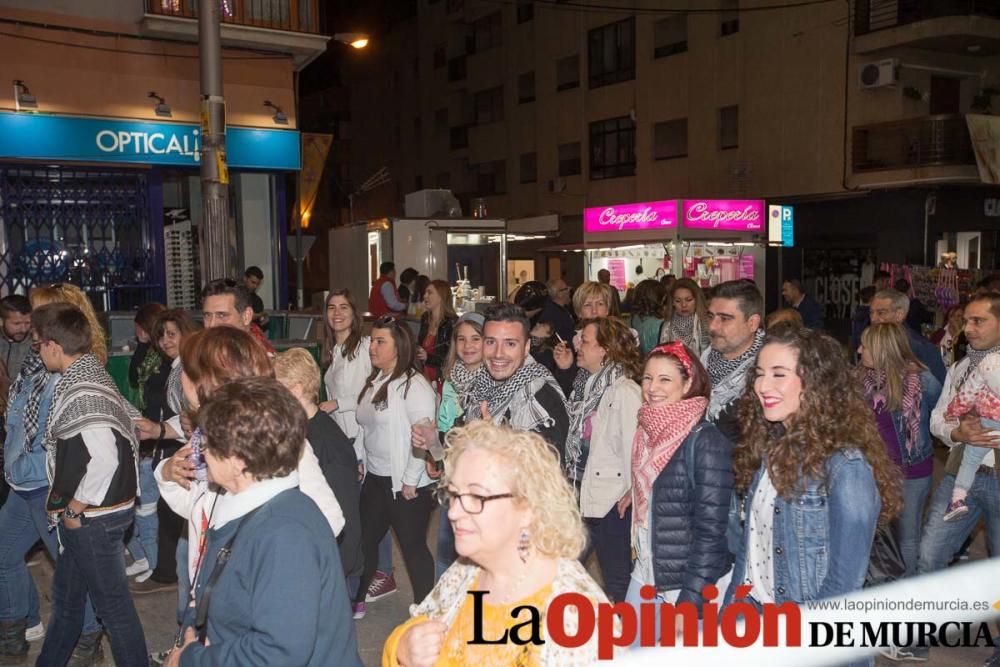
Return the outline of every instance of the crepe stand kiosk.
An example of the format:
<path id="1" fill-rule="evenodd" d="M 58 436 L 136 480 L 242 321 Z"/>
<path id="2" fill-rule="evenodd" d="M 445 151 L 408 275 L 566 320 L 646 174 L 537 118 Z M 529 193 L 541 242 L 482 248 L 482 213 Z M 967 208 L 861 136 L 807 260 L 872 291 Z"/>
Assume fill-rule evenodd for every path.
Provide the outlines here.
<path id="1" fill-rule="evenodd" d="M 678 223 L 678 202 L 674 200 L 657 201 L 586 208 L 584 212 L 584 243 L 585 275 L 587 280 L 596 281 L 599 270 L 606 269 L 611 273 L 611 284 L 624 296 L 626 290 L 643 279 L 654 278 L 673 272 Z"/>

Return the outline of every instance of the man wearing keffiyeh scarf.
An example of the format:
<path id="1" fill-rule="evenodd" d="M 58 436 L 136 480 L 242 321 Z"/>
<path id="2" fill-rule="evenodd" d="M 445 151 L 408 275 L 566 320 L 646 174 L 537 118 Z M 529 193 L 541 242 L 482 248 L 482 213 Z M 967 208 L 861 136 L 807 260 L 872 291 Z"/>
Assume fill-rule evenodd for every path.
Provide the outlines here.
<path id="1" fill-rule="evenodd" d="M 730 441 L 735 442 L 739 440 L 740 428 L 736 414 L 736 401 L 745 391 L 747 373 L 751 371 L 763 342 L 762 316 L 763 312 L 763 298 L 754 284 L 746 280 L 736 280 L 722 283 L 712 290 L 708 308 L 710 347 L 702 355 L 701 360 L 709 374 L 712 384 L 711 396 L 705 419 L 715 424 Z"/>
<path id="2" fill-rule="evenodd" d="M 466 422 L 487 416 L 496 424 L 507 424 L 518 430 L 535 431 L 556 448 L 562 459 L 569 427 L 569 419 L 564 395 L 551 372 L 530 356 L 530 325 L 521 308 L 505 303 L 490 308 L 484 326 L 484 366 L 477 372 L 473 382 Z M 486 415 L 481 411 L 484 403 L 486 408 Z"/>

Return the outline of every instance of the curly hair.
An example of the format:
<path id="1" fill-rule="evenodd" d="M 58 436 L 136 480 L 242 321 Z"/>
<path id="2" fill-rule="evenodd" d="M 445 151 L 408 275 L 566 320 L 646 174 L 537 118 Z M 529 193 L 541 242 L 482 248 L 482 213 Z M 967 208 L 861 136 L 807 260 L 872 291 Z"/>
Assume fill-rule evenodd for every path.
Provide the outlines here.
<path id="1" fill-rule="evenodd" d="M 204 447 L 222 459 L 235 457 L 243 461 L 246 471 L 256 480 L 287 476 L 298 467 L 306 437 L 307 417 L 302 407 L 286 388 L 273 378 L 261 377 L 237 378 L 217 389 L 201 408 L 199 414 L 200 423 L 205 435 Z"/>
<path id="2" fill-rule="evenodd" d="M 85 316 L 90 326 L 92 334 L 92 347 L 90 351 L 102 364 L 106 364 L 108 360 L 108 351 L 105 330 L 101 325 L 91 302 L 87 295 L 77 286 L 67 283 L 58 283 L 48 286 L 43 286 L 32 289 L 30 296 L 32 308 L 36 308 L 51 303 L 68 303 L 79 309 Z"/>
<path id="3" fill-rule="evenodd" d="M 638 383 L 641 382 L 643 367 L 641 355 L 641 350 L 636 343 L 632 330 L 618 317 L 586 319 L 580 322 L 579 327 L 581 331 L 589 325 L 594 325 L 596 330 L 596 340 L 598 345 L 605 350 L 607 360 L 612 363 L 620 364 L 624 367 L 626 375 Z"/>
<path id="4" fill-rule="evenodd" d="M 737 490 L 746 491 L 766 455 L 770 477 L 782 498 L 788 500 L 801 491 L 805 479 L 824 479 L 826 461 L 838 450 L 858 449 L 871 467 L 881 500 L 881 520 L 886 521 L 899 513 L 902 506 L 899 470 L 889 457 L 855 376 L 839 343 L 829 336 L 820 332 L 784 325 L 767 332 L 763 345 L 785 345 L 797 354 L 796 372 L 802 383 L 800 408 L 784 428 L 767 420 L 755 390 L 756 373 L 748 373 L 746 389 L 739 403 L 739 417 L 743 433 L 732 454 Z"/>
<path id="5" fill-rule="evenodd" d="M 504 478 L 518 501 L 533 509 L 533 521 L 528 531 L 531 546 L 540 553 L 553 557 L 577 559 L 586 544 L 586 536 L 580 511 L 574 490 L 563 474 L 556 449 L 535 433 L 515 430 L 478 419 L 465 426 L 453 429 L 446 436 L 445 470 L 438 487 L 444 490 L 449 485 L 457 464 L 464 453 L 473 449 L 484 450 L 497 459 Z"/>

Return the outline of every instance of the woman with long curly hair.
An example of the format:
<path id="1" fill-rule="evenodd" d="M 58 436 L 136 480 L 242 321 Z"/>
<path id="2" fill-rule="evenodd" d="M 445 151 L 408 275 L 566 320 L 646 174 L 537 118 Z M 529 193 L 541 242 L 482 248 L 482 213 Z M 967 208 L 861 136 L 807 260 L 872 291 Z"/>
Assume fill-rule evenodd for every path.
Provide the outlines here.
<path id="1" fill-rule="evenodd" d="M 570 426 L 566 444 L 566 467 L 568 476 L 579 489 L 581 511 L 590 535 L 590 547 L 596 551 L 606 592 L 613 601 L 624 601 L 628 588 L 631 563 L 629 493 L 632 443 L 636 428 L 636 415 L 641 402 L 641 393 L 637 381 L 641 375 L 640 355 L 631 331 L 620 319 L 610 318 L 589 319 L 582 322 L 577 350 L 577 372 L 569 398 Z M 590 552 L 589 548 L 581 557 L 585 562 Z"/>
<path id="2" fill-rule="evenodd" d="M 768 331 L 740 404 L 742 437 L 733 454 L 737 490 L 745 492 L 742 513 L 744 530 L 727 599 L 732 599 L 736 585 L 751 585 L 750 601 L 757 604 L 807 601 L 842 595 L 862 588 L 869 562 L 870 548 L 878 523 L 898 515 L 902 505 L 898 470 L 887 454 L 861 390 L 838 342 L 824 333 L 785 326 Z"/>

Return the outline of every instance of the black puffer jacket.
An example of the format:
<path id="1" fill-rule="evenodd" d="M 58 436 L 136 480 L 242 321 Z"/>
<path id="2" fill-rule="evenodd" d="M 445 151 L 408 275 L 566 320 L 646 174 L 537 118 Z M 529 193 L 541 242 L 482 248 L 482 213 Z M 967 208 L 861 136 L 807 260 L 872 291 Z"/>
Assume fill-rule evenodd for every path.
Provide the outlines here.
<path id="1" fill-rule="evenodd" d="M 713 584 L 728 571 L 733 562 L 727 543 L 727 524 L 734 479 L 731 460 L 733 445 L 715 426 L 703 420 L 692 431 L 654 482 L 651 501 L 651 546 L 655 586 L 658 591 L 682 589 L 677 602 L 692 602 L 700 608 L 703 602 L 702 589 L 706 584 Z M 688 458 L 693 455 L 694 460 L 693 475 L 688 472 Z"/>

